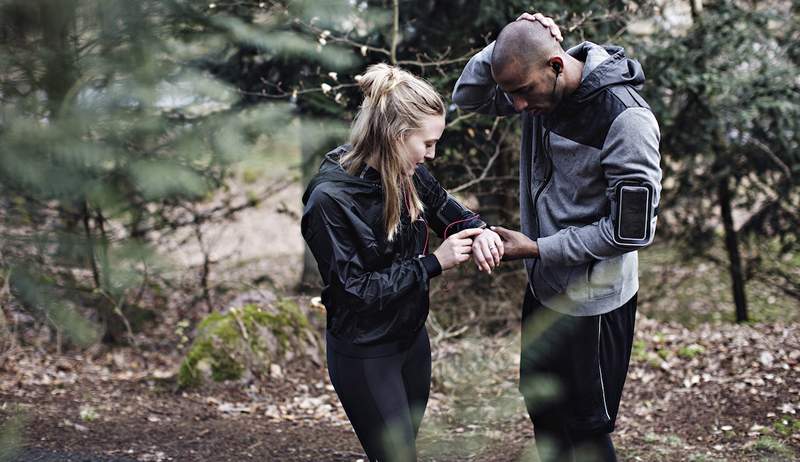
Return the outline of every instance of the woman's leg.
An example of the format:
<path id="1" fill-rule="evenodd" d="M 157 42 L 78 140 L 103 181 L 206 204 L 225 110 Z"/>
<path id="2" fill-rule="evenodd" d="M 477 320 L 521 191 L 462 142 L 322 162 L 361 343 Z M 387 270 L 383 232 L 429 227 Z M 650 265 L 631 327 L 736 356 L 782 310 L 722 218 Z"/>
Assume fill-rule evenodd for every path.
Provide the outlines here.
<path id="1" fill-rule="evenodd" d="M 376 358 L 355 358 L 342 355 L 328 349 L 328 367 L 331 381 L 347 415 L 370 461 L 389 462 L 404 462 L 416 460 L 415 434 L 404 383 L 401 371 L 406 353 Z"/>
<path id="2" fill-rule="evenodd" d="M 426 408 L 429 396 L 431 383 L 431 354 L 429 338 L 425 327 L 407 353 L 402 372 L 403 379 L 412 420 L 414 434 L 416 438 Z"/>

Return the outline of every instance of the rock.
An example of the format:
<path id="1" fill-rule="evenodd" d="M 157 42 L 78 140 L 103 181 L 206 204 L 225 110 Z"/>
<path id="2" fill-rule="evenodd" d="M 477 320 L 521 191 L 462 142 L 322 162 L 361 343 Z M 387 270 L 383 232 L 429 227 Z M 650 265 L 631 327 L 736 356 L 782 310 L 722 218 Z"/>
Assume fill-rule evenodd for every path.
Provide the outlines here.
<path id="1" fill-rule="evenodd" d="M 774 361 L 774 357 L 770 352 L 766 351 L 762 351 L 759 356 L 759 361 L 763 366 L 768 368 L 773 366 Z"/>
<path id="2" fill-rule="evenodd" d="M 254 290 L 241 293 L 234 298 L 222 312 L 225 313 L 229 311 L 231 307 L 241 307 L 247 305 L 272 305 L 279 299 L 272 291 L 261 289 L 263 290 Z"/>
<path id="3" fill-rule="evenodd" d="M 300 356 L 313 360 L 318 360 L 322 342 L 316 338 L 319 334 L 312 329 L 308 319 L 293 300 L 283 299 L 266 306 L 251 304 L 239 308 L 233 307 L 224 313 L 211 313 L 198 325 L 196 337 L 179 370 L 178 383 L 181 388 L 200 385 L 209 378 L 215 381 L 246 380 L 269 377 L 280 379 L 284 374 L 280 364 Z"/>

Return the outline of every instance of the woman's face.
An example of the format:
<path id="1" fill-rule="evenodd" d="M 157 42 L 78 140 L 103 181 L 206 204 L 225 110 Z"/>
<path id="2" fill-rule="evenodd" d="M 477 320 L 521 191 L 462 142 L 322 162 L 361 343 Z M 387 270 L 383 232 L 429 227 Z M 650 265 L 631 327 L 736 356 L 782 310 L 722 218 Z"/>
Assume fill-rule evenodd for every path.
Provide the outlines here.
<path id="1" fill-rule="evenodd" d="M 426 115 L 421 119 L 420 128 L 410 131 L 405 137 L 401 147 L 401 151 L 409 162 L 409 168 L 405 173 L 410 176 L 414 174 L 416 167 L 427 160 L 432 160 L 435 156 L 435 151 L 436 145 L 442 134 L 445 127 L 445 119 L 443 115 Z"/>

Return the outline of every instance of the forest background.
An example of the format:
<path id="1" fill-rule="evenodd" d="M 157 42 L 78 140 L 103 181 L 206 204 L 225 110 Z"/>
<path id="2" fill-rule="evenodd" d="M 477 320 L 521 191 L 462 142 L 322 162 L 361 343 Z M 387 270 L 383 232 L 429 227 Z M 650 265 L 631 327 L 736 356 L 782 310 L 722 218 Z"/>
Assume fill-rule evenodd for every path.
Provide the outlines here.
<path id="1" fill-rule="evenodd" d="M 318 272 L 299 235 L 300 193 L 326 151 L 343 142 L 361 98 L 355 81 L 369 64 L 387 61 L 431 81 L 448 102 L 447 127 L 431 169 L 444 186 L 491 223 L 518 226 L 518 120 L 469 115 L 450 104 L 452 88 L 467 60 L 524 10 L 553 16 L 565 36 L 564 48 L 586 41 L 620 44 L 643 65 L 647 79 L 643 92 L 661 125 L 664 180 L 656 243 L 640 254 L 640 308 L 633 362 L 618 434 L 625 460 L 785 460 L 798 457 L 800 446 L 800 225 L 800 6 L 800 2 L 707 0 L 515 1 L 241 1 L 3 0 L 0 4 L 0 414 L 0 459 L 23 460 L 81 451 L 111 460 L 356 460 L 359 449 L 325 377 Z M 429 460 L 514 460 L 533 458 L 531 432 L 515 389 L 521 297 L 526 278 L 520 264 L 506 264 L 490 277 L 467 265 L 434 281 L 429 323 L 434 351 L 434 390 L 420 451 Z"/>

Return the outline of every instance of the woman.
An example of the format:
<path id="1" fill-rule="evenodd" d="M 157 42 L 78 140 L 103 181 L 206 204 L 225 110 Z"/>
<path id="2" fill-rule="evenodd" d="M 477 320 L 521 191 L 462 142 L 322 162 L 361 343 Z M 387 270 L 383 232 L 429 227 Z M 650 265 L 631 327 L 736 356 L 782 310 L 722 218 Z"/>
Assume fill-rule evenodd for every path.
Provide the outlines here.
<path id="1" fill-rule="evenodd" d="M 329 152 L 305 193 L 302 233 L 316 260 L 324 285 L 322 300 L 327 312 L 327 354 L 329 375 L 333 385 L 363 447 L 371 461 L 416 461 L 415 440 L 428 399 L 431 377 L 431 352 L 425 325 L 429 307 L 429 279 L 469 259 L 472 253 L 483 255 L 498 264 L 502 255 L 502 241 L 478 217 L 453 199 L 421 164 L 435 156 L 435 146 L 445 127 L 445 106 L 441 97 L 429 84 L 398 68 L 382 64 L 371 66 L 358 83 L 366 97 L 351 127 L 350 143 Z M 433 254 L 428 254 L 428 225 L 445 241 Z"/>

